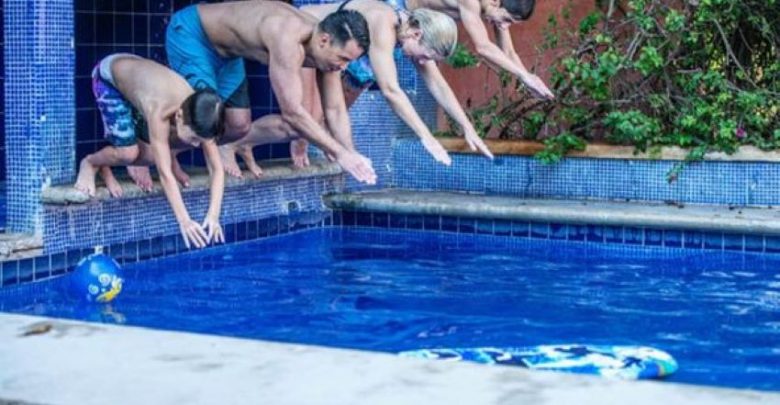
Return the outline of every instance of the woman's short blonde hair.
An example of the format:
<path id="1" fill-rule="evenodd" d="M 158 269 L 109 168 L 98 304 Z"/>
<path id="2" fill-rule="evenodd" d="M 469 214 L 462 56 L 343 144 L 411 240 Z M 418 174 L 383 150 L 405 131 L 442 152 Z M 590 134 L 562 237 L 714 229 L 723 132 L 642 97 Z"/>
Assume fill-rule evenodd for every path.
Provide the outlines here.
<path id="1" fill-rule="evenodd" d="M 457 26 L 453 18 L 443 13 L 424 8 L 410 11 L 409 26 L 420 29 L 422 33 L 420 43 L 425 47 L 446 58 L 450 56 L 454 51 L 457 44 Z"/>

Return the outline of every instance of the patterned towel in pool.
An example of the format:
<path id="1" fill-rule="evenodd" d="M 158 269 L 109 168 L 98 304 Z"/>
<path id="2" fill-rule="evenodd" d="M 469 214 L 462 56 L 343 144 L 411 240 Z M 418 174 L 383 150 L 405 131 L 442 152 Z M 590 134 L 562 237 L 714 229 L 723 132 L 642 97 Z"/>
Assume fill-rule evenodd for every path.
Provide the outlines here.
<path id="1" fill-rule="evenodd" d="M 545 345 L 526 347 L 509 347 L 505 348 L 491 347 L 432 349 L 425 349 L 401 352 L 400 356 L 455 361 L 463 360 L 486 364 L 496 364 L 518 366 L 533 369 L 560 371 L 576 373 L 592 374 L 621 379 L 648 379 L 665 377 L 675 372 L 678 367 L 676 361 L 667 353 L 654 348 L 638 346 L 609 346 L 605 345 L 593 346 L 571 344 L 573 345 Z"/>

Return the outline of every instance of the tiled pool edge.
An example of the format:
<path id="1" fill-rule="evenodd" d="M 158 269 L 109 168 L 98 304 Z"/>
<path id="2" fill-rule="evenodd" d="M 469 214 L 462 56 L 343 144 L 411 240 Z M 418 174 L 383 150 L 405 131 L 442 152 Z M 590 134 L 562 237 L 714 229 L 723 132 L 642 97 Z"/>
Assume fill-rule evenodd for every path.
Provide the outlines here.
<path id="1" fill-rule="evenodd" d="M 50 203 L 44 206 L 43 225 L 43 253 L 32 257 L 0 261 L 0 287 L 4 286 L 41 280 L 66 273 L 83 257 L 92 252 L 95 246 L 102 246 L 122 264 L 140 261 L 155 257 L 163 257 L 187 251 L 164 196 L 158 187 L 151 193 L 143 193 L 134 185 L 126 184 L 129 196 L 115 200 L 104 195 L 85 203 L 68 204 L 72 187 L 54 187 L 43 193 Z M 256 239 L 332 224 L 330 210 L 323 205 L 321 195 L 343 190 L 344 176 L 337 164 L 323 161 L 313 161 L 310 167 L 303 169 L 293 169 L 289 160 L 263 161 L 264 175 L 262 179 L 231 179 L 226 186 L 221 220 L 227 243 Z M 185 202 L 194 218 L 203 217 L 209 200 L 208 177 L 206 173 L 191 173 L 191 186 L 183 192 Z"/>
<path id="2" fill-rule="evenodd" d="M 444 166 L 431 159 L 417 139 L 397 139 L 393 151 L 395 187 L 407 189 L 466 192 L 509 195 L 526 198 L 587 199 L 646 201 L 749 206 L 780 206 L 780 162 L 711 161 L 689 162 L 673 183 L 667 180 L 668 172 L 679 162 L 636 159 L 604 159 L 589 157 L 568 157 L 556 164 L 544 164 L 532 156 L 499 155 L 493 160 L 474 154 L 452 153 L 452 166 Z"/>
<path id="3" fill-rule="evenodd" d="M 488 404 L 524 403 L 545 404 L 621 404 L 629 401 L 634 405 L 665 403 L 704 403 L 718 405 L 773 403 L 780 401 L 780 395 L 774 393 L 669 383 L 616 381 L 587 376 L 525 370 L 519 368 L 408 359 L 380 353 L 175 332 L 0 313 L 0 363 L 9 366 L 0 368 L 0 381 L 4 388 L 0 401 L 26 401 L 34 403 L 124 404 L 137 403 L 286 403 L 390 404 L 407 403 L 448 404 L 455 403 Z M 111 371 L 98 374 L 95 370 Z"/>
<path id="4" fill-rule="evenodd" d="M 299 212 L 291 215 L 262 218 L 223 225 L 226 244 L 262 239 L 309 229 L 333 225 L 332 212 L 328 211 Z M 93 247 L 79 248 L 51 254 L 44 254 L 37 257 L 0 262 L 0 287 L 43 280 L 65 274 L 75 266 L 80 259 L 93 252 Z M 179 254 L 193 250 L 186 247 L 179 233 L 117 243 L 103 246 L 104 252 L 115 258 L 121 266 L 122 265 Z M 215 245 L 205 248 L 209 249 L 222 245 Z"/>
<path id="5" fill-rule="evenodd" d="M 530 220 L 526 212 L 519 218 L 513 218 L 510 212 L 498 217 L 480 214 L 479 204 L 490 204 L 483 201 L 502 197 L 472 196 L 454 193 L 450 195 L 452 201 L 475 200 L 482 202 L 463 202 L 462 205 L 474 204 L 467 210 L 452 205 L 430 202 L 431 193 L 399 190 L 386 190 L 372 193 L 332 195 L 325 198 L 327 204 L 335 210 L 333 224 L 339 226 L 359 226 L 379 228 L 425 230 L 466 234 L 481 234 L 516 237 L 639 246 L 647 246 L 725 251 L 780 254 L 780 234 L 758 234 L 749 232 L 737 233 L 733 232 L 670 228 L 668 223 L 647 224 L 643 226 L 610 225 L 601 223 L 604 218 L 591 217 L 573 222 L 552 221 L 543 206 L 533 211 L 535 218 Z M 573 216 L 585 206 L 571 206 Z M 560 205 L 572 205 L 572 201 L 560 201 Z M 547 201 L 553 206 L 557 201 Z"/>

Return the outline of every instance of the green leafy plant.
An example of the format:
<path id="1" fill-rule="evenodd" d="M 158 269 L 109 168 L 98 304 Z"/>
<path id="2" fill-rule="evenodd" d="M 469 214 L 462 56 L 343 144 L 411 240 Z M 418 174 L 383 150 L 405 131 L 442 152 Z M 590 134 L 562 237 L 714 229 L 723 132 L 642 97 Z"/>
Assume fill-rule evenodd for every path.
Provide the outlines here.
<path id="1" fill-rule="evenodd" d="M 741 145 L 752 145 L 765 150 L 780 148 L 780 0 L 596 0 L 596 10 L 579 21 L 571 21 L 571 0 L 558 16 L 551 16 L 543 33 L 544 43 L 539 46 L 539 52 L 552 52 L 557 56 L 549 67 L 551 88 L 557 97 L 554 101 L 539 101 L 522 91 L 502 91 L 484 105 L 473 108 L 470 113 L 481 135 L 542 140 L 546 149 L 536 157 L 553 164 L 571 150 L 583 148 L 586 142 L 594 141 L 635 146 L 637 152 L 656 151 L 665 146 L 677 146 L 689 149 L 687 161 L 702 159 L 709 151 L 735 152 Z M 501 80 L 504 88 L 521 90 L 523 85 L 511 80 Z M 461 66 L 474 66 L 476 61 L 464 55 L 466 49 L 460 49 L 459 61 L 468 61 Z M 669 172 L 669 181 L 676 179 L 685 163 Z"/>

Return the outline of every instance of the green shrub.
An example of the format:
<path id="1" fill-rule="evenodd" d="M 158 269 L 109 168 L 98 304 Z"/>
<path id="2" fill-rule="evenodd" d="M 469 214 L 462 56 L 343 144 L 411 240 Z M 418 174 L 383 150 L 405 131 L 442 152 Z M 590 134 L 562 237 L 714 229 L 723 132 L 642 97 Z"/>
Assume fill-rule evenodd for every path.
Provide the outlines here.
<path id="1" fill-rule="evenodd" d="M 547 148 L 537 156 L 546 162 L 556 162 L 569 151 L 594 140 L 633 146 L 640 152 L 671 145 L 689 148 L 689 160 L 701 159 L 707 151 L 735 152 L 741 145 L 753 145 L 765 150 L 776 149 L 780 146 L 780 0 L 604 0 L 596 2 L 596 11 L 577 22 L 571 21 L 569 2 L 559 17 L 549 19 L 539 51 L 558 50 L 554 63 L 549 68 L 551 74 L 550 87 L 556 95 L 555 101 L 536 101 L 513 80 L 501 80 L 505 87 L 517 86 L 518 91 L 502 91 L 485 105 L 474 108 L 470 113 L 480 134 L 495 133 L 500 137 L 544 140 Z M 465 49 L 459 49 L 459 61 L 472 61 L 461 66 L 473 66 L 476 60 L 467 58 Z M 673 180 L 678 175 L 681 165 L 668 175 Z"/>

